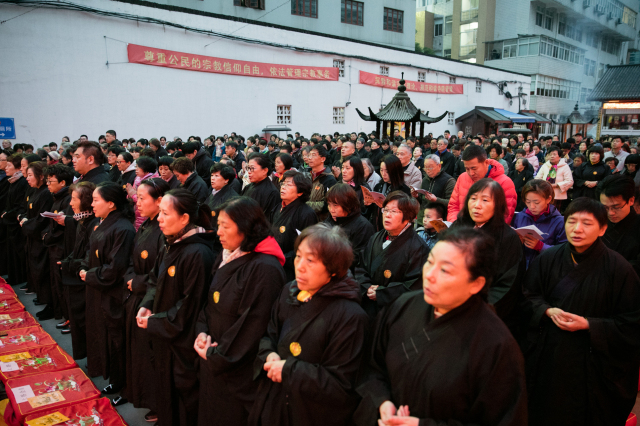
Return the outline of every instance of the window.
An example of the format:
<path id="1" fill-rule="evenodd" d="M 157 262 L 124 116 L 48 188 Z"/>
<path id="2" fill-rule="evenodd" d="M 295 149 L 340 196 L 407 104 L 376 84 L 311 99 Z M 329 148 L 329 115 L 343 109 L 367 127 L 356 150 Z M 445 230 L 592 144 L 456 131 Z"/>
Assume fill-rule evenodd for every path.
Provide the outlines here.
<path id="1" fill-rule="evenodd" d="M 456 84 L 456 77 L 449 77 L 449 84 Z"/>
<path id="2" fill-rule="evenodd" d="M 403 32 L 403 11 L 388 8 L 384 8 L 383 23 L 383 29 L 385 30 L 397 32 Z"/>
<path id="3" fill-rule="evenodd" d="M 339 77 L 344 77 L 345 75 L 345 61 L 343 60 L 333 60 L 333 67 L 335 67 L 339 69 Z"/>
<path id="4" fill-rule="evenodd" d="M 548 30 L 552 30 L 553 28 L 553 21 L 554 15 L 552 10 L 548 9 L 545 10 L 545 15 L 544 28 Z"/>
<path id="5" fill-rule="evenodd" d="M 476 80 L 476 93 L 481 93 L 482 91 L 482 82 L 478 80 Z"/>
<path id="6" fill-rule="evenodd" d="M 333 107 L 333 124 L 345 124 L 345 107 Z"/>
<path id="7" fill-rule="evenodd" d="M 536 25 L 541 27 L 543 26 L 544 16 L 544 7 L 542 6 L 536 6 L 536 19 L 535 23 Z"/>
<path id="8" fill-rule="evenodd" d="M 277 108 L 277 118 L 276 123 L 279 124 L 291 124 L 291 105 L 278 105 Z"/>
<path id="9" fill-rule="evenodd" d="M 621 22 L 631 27 L 631 28 L 635 28 L 637 13 L 635 12 L 631 9 L 625 6 L 623 10 L 622 18 Z"/>
<path id="10" fill-rule="evenodd" d="M 442 36 L 443 32 L 443 24 L 441 23 L 439 24 L 435 24 L 434 29 L 434 35 L 435 37 L 440 36 Z"/>
<path id="11" fill-rule="evenodd" d="M 566 35 L 566 16 L 564 15 L 559 15 L 558 20 L 558 34 L 562 35 Z"/>
<path id="12" fill-rule="evenodd" d="M 448 35 L 452 34 L 452 16 L 446 16 L 445 18 L 444 35 Z"/>
<path id="13" fill-rule="evenodd" d="M 580 103 L 583 104 L 586 102 L 587 94 L 587 89 L 585 88 L 581 88 L 580 97 Z"/>
<path id="14" fill-rule="evenodd" d="M 453 112 L 449 112 L 448 115 L 448 121 L 447 119 L 448 125 L 454 125 L 455 123 L 455 113 Z"/>
<path id="15" fill-rule="evenodd" d="M 465 22 L 466 21 L 470 21 L 478 17 L 478 8 L 479 0 L 462 0 L 461 15 L 461 21 Z"/>
<path id="16" fill-rule="evenodd" d="M 534 80 L 532 76 L 531 90 L 531 94 L 534 94 L 538 96 L 551 97 L 562 99 L 575 100 L 577 101 L 580 95 L 580 83 L 568 80 L 565 80 L 541 75 L 537 75 Z"/>
<path id="17" fill-rule="evenodd" d="M 426 80 L 426 72 L 418 72 L 418 77 L 417 81 L 420 82 L 425 82 Z"/>
<path id="18" fill-rule="evenodd" d="M 478 22 L 472 22 L 472 23 L 460 25 L 460 56 L 475 55 L 477 47 L 477 36 Z"/>
<path id="19" fill-rule="evenodd" d="M 264 0 L 234 0 L 233 2 L 234 6 L 238 6 L 251 8 L 260 9 L 264 10 Z"/>
<path id="20" fill-rule="evenodd" d="M 294 15 L 303 16 L 313 18 L 317 18 L 317 6 L 318 0 L 291 0 L 291 14 Z"/>
<path id="21" fill-rule="evenodd" d="M 387 76 L 389 76 L 389 67 L 387 66 L 380 66 L 380 75 Z"/>
<path id="22" fill-rule="evenodd" d="M 597 35 L 592 33 L 587 33 L 586 38 L 586 44 L 591 47 L 598 48 L 599 46 L 599 39 Z"/>
<path id="23" fill-rule="evenodd" d="M 444 58 L 451 58 L 451 49 L 444 49 L 444 53 L 443 51 Z"/>
<path id="24" fill-rule="evenodd" d="M 341 0 L 341 22 L 344 23 L 363 26 L 364 3 L 352 0 Z"/>
<path id="25" fill-rule="evenodd" d="M 596 62 L 585 58 L 584 63 L 584 75 L 593 77 L 594 75 L 595 77 L 595 72 Z"/>

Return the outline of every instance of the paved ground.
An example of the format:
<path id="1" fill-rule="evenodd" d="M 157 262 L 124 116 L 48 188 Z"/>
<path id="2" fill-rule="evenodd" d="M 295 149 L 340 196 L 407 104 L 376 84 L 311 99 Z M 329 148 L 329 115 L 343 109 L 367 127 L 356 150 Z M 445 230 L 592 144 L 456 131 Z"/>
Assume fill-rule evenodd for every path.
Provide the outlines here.
<path id="1" fill-rule="evenodd" d="M 143 416 L 149 411 L 146 409 L 135 409 L 132 404 L 129 403 L 116 408 L 127 423 L 132 426 L 151 426 L 152 424 L 145 421 Z M 54 340 L 68 353 L 72 355 L 71 334 L 63 335 L 55 327 L 59 320 L 51 319 L 53 320 L 42 321 L 41 325 L 44 330 L 51 335 Z M 18 288 L 22 285 L 12 286 L 22 303 L 25 305 L 26 310 L 32 314 L 35 319 L 35 314 L 44 308 L 44 306 L 36 306 L 32 303 L 36 295 L 26 295 Z M 92 379 L 97 388 L 101 390 L 109 383 L 101 377 L 97 377 Z M 81 369 L 87 374 L 86 363 L 86 359 L 75 360 Z"/>

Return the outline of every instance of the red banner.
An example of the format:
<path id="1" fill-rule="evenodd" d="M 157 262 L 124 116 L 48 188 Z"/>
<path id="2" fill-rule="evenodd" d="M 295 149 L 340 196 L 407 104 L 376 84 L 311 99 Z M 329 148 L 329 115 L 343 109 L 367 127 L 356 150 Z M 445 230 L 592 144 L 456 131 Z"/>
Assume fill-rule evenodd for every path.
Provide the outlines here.
<path id="1" fill-rule="evenodd" d="M 243 61 L 197 55 L 131 44 L 127 45 L 129 62 L 148 65 L 203 72 L 253 77 L 324 81 L 338 81 L 338 68 L 330 67 L 297 66 Z"/>
<path id="2" fill-rule="evenodd" d="M 451 94 L 463 94 L 463 85 L 459 84 L 439 84 L 422 82 L 418 82 L 405 80 L 406 91 L 426 93 Z M 360 72 L 360 83 L 363 84 L 392 89 L 397 90 L 400 80 L 361 71 Z"/>

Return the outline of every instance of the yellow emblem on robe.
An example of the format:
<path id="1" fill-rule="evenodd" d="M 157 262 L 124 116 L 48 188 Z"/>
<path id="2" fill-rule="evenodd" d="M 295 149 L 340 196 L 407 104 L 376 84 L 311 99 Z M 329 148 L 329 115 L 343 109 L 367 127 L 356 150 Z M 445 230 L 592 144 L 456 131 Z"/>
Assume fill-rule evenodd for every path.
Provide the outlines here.
<path id="1" fill-rule="evenodd" d="M 385 270 L 384 273 L 385 278 L 389 279 L 390 278 L 392 274 L 390 270 Z"/>
<path id="2" fill-rule="evenodd" d="M 220 293 L 217 291 L 213 293 L 213 299 L 214 303 L 218 304 L 220 297 Z"/>
<path id="3" fill-rule="evenodd" d="M 28 203 L 29 199 L 29 196 L 27 196 L 26 200 Z"/>
<path id="4" fill-rule="evenodd" d="M 123 185 L 123 189 L 126 190 L 126 185 Z"/>
<path id="5" fill-rule="evenodd" d="M 99 252 L 97 249 L 95 252 L 97 258 L 99 258 Z"/>
<path id="6" fill-rule="evenodd" d="M 279 229 L 280 233 L 284 233 L 286 229 L 285 226 L 281 226 Z"/>
<path id="7" fill-rule="evenodd" d="M 140 255 L 142 259 L 147 259 L 148 257 L 148 252 L 145 250 L 143 250 Z"/>
<path id="8" fill-rule="evenodd" d="M 215 211 L 211 211 L 211 216 L 214 217 L 216 216 L 216 212 Z"/>
<path id="9" fill-rule="evenodd" d="M 300 355 L 301 351 L 301 345 L 297 342 L 292 342 L 290 345 L 290 350 L 292 354 L 292 355 L 296 357 Z"/>
<path id="10" fill-rule="evenodd" d="M 597 175 L 597 171 L 594 171 L 593 174 L 596 175 Z"/>
<path id="11" fill-rule="evenodd" d="M 30 203 L 29 208 L 32 209 L 32 203 Z"/>
<path id="12" fill-rule="evenodd" d="M 56 210 L 55 209 L 54 214 L 57 214 L 59 212 Z"/>
<path id="13" fill-rule="evenodd" d="M 301 302 L 306 302 L 311 298 L 311 294 L 307 291 L 303 290 L 299 292 L 297 296 L 297 300 Z"/>
<path id="14" fill-rule="evenodd" d="M 175 266 L 170 266 L 167 271 L 169 276 L 172 277 L 176 276 L 175 275 Z"/>
<path id="15" fill-rule="evenodd" d="M 94 228 L 94 232 L 98 227 L 98 226 L 97 224 Z"/>

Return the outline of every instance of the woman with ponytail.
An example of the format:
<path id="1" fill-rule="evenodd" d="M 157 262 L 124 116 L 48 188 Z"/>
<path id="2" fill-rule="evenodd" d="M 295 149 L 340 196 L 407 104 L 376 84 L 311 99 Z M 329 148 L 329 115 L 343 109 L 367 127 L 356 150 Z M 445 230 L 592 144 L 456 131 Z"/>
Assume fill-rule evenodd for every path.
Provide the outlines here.
<path id="1" fill-rule="evenodd" d="M 259 203 L 249 197 L 238 197 L 230 200 L 220 207 L 218 217 L 218 234 L 223 250 L 213 265 L 213 279 L 210 283 L 206 304 L 198 319 L 196 330 L 198 336 L 192 346 L 200 357 L 200 396 L 205 403 L 200 405 L 198 426 L 232 425 L 238 426 L 247 424 L 249 414 L 256 396 L 258 383 L 253 380 L 253 365 L 257 355 L 260 340 L 266 331 L 273 305 L 286 281 L 284 269 L 285 257 L 274 237 L 270 236 L 270 227 Z"/>
<path id="2" fill-rule="evenodd" d="M 125 338 L 124 307 L 125 295 L 123 278 L 127 270 L 132 253 L 135 233 L 132 223 L 133 212 L 126 193 L 119 184 L 111 182 L 101 182 L 94 191 L 92 205 L 95 215 L 102 220 L 91 235 L 89 250 L 81 266 L 79 276 L 86 283 L 87 333 L 87 360 L 89 377 L 100 375 L 105 379 L 109 378 L 109 385 L 103 389 L 103 394 L 111 394 L 119 391 L 125 385 Z"/>
<path id="3" fill-rule="evenodd" d="M 130 401 L 137 408 L 154 408 L 153 399 L 156 390 L 148 387 L 149 381 L 153 379 L 153 368 L 150 361 L 152 357 L 148 335 L 144 330 L 138 327 L 136 317 L 139 306 L 147 291 L 147 283 L 157 257 L 164 247 L 164 238 L 159 226 L 158 217 L 161 201 L 164 194 L 170 190 L 169 184 L 161 178 L 152 178 L 147 180 L 143 180 L 137 187 L 136 201 L 137 211 L 145 220 L 138 229 L 134 241 L 133 253 L 124 281 L 127 288 L 127 299 L 125 303 L 126 379 L 126 388 L 122 391 L 120 396 L 113 400 L 113 405 L 118 406 Z M 152 412 L 146 415 L 150 418 L 156 414 Z"/>
<path id="4" fill-rule="evenodd" d="M 190 191 L 180 188 L 166 192 L 159 205 L 158 224 L 166 240 L 165 246 L 158 254 L 153 268 L 149 273 L 148 288 L 137 315 L 137 326 L 146 331 L 152 342 L 154 359 L 154 381 L 145 383 L 146 388 L 155 394 L 155 407 L 159 426 L 192 426 L 197 424 L 199 393 L 198 395 L 197 354 L 192 350 L 195 337 L 195 325 L 198 314 L 205 302 L 206 292 L 211 280 L 211 266 L 215 258 L 213 250 L 215 235 L 211 230 L 210 218 L 212 213 L 206 204 L 200 204 Z"/>

